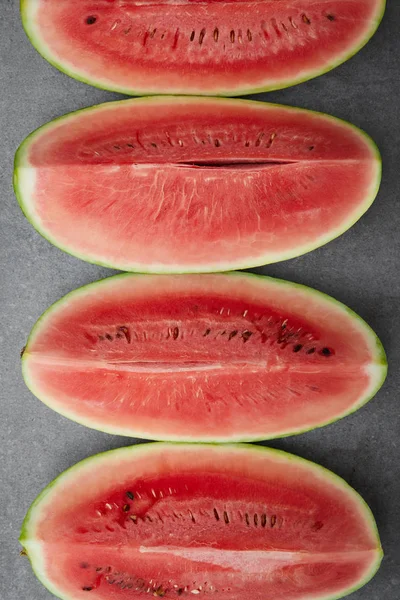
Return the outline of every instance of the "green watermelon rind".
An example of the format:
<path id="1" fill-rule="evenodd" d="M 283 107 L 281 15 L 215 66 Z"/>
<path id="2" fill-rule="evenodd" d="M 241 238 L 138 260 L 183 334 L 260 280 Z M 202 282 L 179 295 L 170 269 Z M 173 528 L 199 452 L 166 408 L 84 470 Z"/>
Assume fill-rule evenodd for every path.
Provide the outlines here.
<path id="1" fill-rule="evenodd" d="M 72 69 L 58 61 L 36 33 L 31 25 L 28 11 L 31 0 L 20 0 L 20 10 L 23 27 L 28 38 L 35 49 L 46 61 L 61 72 L 74 79 L 83 83 L 99 89 L 124 94 L 130 96 L 148 96 L 161 94 L 190 95 L 219 96 L 230 97 L 248 95 L 285 89 L 305 82 L 330 72 L 356 55 L 372 38 L 378 29 L 386 10 L 386 0 L 380 0 L 380 8 L 378 4 L 376 18 L 371 20 L 371 27 L 365 33 L 362 39 L 351 48 L 336 59 L 321 68 L 309 71 L 308 74 L 280 84 L 271 84 L 254 88 L 246 88 L 231 90 L 214 90 L 210 93 L 204 92 L 200 89 L 191 93 L 185 92 L 185 88 L 180 91 L 151 91 L 144 89 L 127 88 L 123 86 L 110 85 L 97 79 L 90 79 L 87 75 L 78 71 L 74 72 Z"/>
<path id="2" fill-rule="evenodd" d="M 387 360 L 384 348 L 380 340 L 374 331 L 360 316 L 347 306 L 324 293 L 304 285 L 253 273 L 231 272 L 215 275 L 220 276 L 238 277 L 243 280 L 250 279 L 262 282 L 270 281 L 305 292 L 326 302 L 331 302 L 334 306 L 339 308 L 356 321 L 370 343 L 372 357 L 375 357 L 374 366 L 378 371 L 375 382 L 371 376 L 372 385 L 367 396 L 362 396 L 359 402 L 343 413 L 317 425 L 297 430 L 287 430 L 280 434 L 256 436 L 245 434 L 227 437 L 199 438 L 186 438 L 182 436 L 170 436 L 166 433 L 162 436 L 163 441 L 176 442 L 209 443 L 252 442 L 284 438 L 294 435 L 299 435 L 334 423 L 354 413 L 368 403 L 377 393 L 383 385 L 387 375 Z M 25 365 L 29 352 L 29 346 L 41 328 L 42 323 L 46 323 L 47 318 L 71 299 L 86 293 L 93 288 L 99 289 L 102 285 L 109 285 L 109 281 L 128 277 L 135 278 L 148 276 L 143 274 L 122 273 L 85 285 L 70 292 L 50 306 L 37 321 L 30 332 L 22 357 L 22 372 L 25 383 L 30 391 L 48 407 L 65 417 L 81 425 L 109 434 L 133 438 L 148 439 L 155 439 L 154 435 L 149 432 L 137 430 L 127 431 L 114 426 L 108 427 L 93 425 L 92 419 L 77 418 L 75 414 L 70 414 L 68 410 L 64 410 L 54 407 L 51 400 L 43 397 L 40 392 L 36 392 L 34 386 L 25 370 Z M 241 285 L 246 283 L 242 280 Z"/>
<path id="3" fill-rule="evenodd" d="M 201 446 L 206 448 L 210 447 L 222 451 L 239 449 L 243 452 L 254 452 L 280 456 L 289 460 L 310 466 L 313 470 L 333 483 L 343 491 L 350 495 L 358 502 L 360 510 L 364 515 L 366 521 L 370 526 L 377 543 L 375 562 L 362 580 L 343 594 L 328 596 L 321 596 L 319 600 L 339 600 L 365 586 L 375 575 L 378 571 L 384 555 L 376 522 L 369 506 L 359 493 L 342 478 L 323 466 L 285 451 L 262 446 L 238 444 L 230 444 L 222 446 L 211 444 L 202 444 Z M 83 467 L 94 465 L 99 469 L 103 460 L 114 454 L 123 454 L 132 452 L 139 453 L 143 452 L 149 456 L 154 451 L 158 452 L 160 446 L 166 449 L 173 448 L 178 448 L 184 451 L 185 447 L 199 449 L 199 444 L 154 442 L 133 445 L 98 453 L 79 462 L 62 473 L 45 487 L 32 503 L 23 521 L 19 538 L 20 544 L 24 547 L 34 532 L 36 513 L 40 518 L 40 504 L 54 489 L 57 485 L 72 477 Z M 67 596 L 59 595 L 59 591 L 45 576 L 40 570 L 34 552 L 28 550 L 27 555 L 33 571 L 37 578 L 49 592 L 62 600 L 67 600 Z"/>
<path id="4" fill-rule="evenodd" d="M 352 227 L 367 211 L 373 203 L 379 191 L 382 175 L 382 162 L 379 150 L 372 138 L 364 131 L 348 122 L 333 116 L 323 113 L 306 109 L 272 103 L 263 103 L 252 100 L 182 96 L 149 96 L 147 97 L 109 102 L 78 110 L 57 118 L 33 131 L 20 145 L 15 156 L 13 181 L 15 194 L 24 215 L 41 236 L 58 248 L 70 255 L 90 263 L 109 268 L 132 272 L 161 274 L 168 273 L 174 274 L 219 272 L 236 269 L 247 269 L 284 261 L 301 256 L 334 240 L 342 235 Z M 376 175 L 374 183 L 366 195 L 364 201 L 341 226 L 315 242 L 285 253 L 278 257 L 271 257 L 270 253 L 265 256 L 259 256 L 253 260 L 249 258 L 221 263 L 216 262 L 209 265 L 166 265 L 135 263 L 128 265 L 109 262 L 100 258 L 89 257 L 83 253 L 71 249 L 60 243 L 37 222 L 35 213 L 29 206 L 29 198 L 24 197 L 21 184 L 20 170 L 26 166 L 26 159 L 31 145 L 41 136 L 64 121 L 73 120 L 88 112 L 96 110 L 112 110 L 126 103 L 152 103 L 181 102 L 185 104 L 192 102 L 221 103 L 228 106 L 230 102 L 235 104 L 244 103 L 250 106 L 261 106 L 265 105 L 270 108 L 286 109 L 290 111 L 302 112 L 323 119 L 352 130 L 365 141 L 371 152 L 371 159 L 375 159 Z"/>

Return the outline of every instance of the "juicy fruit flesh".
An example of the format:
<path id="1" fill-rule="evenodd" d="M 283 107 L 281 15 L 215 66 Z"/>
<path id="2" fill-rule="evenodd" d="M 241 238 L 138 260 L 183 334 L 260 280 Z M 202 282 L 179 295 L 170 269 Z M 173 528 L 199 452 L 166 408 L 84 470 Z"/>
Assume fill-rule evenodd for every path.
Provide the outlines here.
<path id="1" fill-rule="evenodd" d="M 46 237 L 64 249 L 83 258 L 127 270 L 162 271 L 198 271 L 221 270 L 277 261 L 297 255 L 324 243 L 350 226 L 367 209 L 375 194 L 380 177 L 380 160 L 370 140 L 359 131 L 337 120 L 299 110 L 248 102 L 208 100 L 156 99 L 117 103 L 70 116 L 38 132 L 19 154 L 17 162 L 17 189 L 26 214 Z"/>
<path id="2" fill-rule="evenodd" d="M 34 393 L 55 409 L 87 425 L 128 435 L 134 432 L 140 436 L 167 439 L 237 439 L 271 437 L 320 425 L 354 409 L 371 395 L 385 371 L 373 334 L 340 306 L 309 290 L 263 278 L 235 276 L 128 276 L 112 278 L 71 296 L 40 322 L 29 341 L 23 358 L 25 379 Z"/>
<path id="3" fill-rule="evenodd" d="M 57 483 L 31 513 L 22 540 L 34 565 L 40 556 L 43 574 L 61 597 L 82 598 L 88 590 L 96 598 L 136 598 L 146 594 L 170 598 L 214 595 L 218 598 L 265 598 L 266 587 L 273 599 L 300 600 L 313 594 L 319 598 L 331 597 L 360 583 L 378 566 L 380 549 L 372 518 L 355 493 L 324 474 L 318 474 L 314 466 L 263 450 L 260 454 L 229 448 L 214 450 L 209 448 L 184 446 L 180 450 L 161 447 L 136 459 L 134 449 L 121 451 L 127 455 L 117 459 L 118 452 L 98 464 L 96 471 L 85 468 L 57 487 Z"/>
<path id="4" fill-rule="evenodd" d="M 116 2 L 87 0 L 83 1 L 51 3 L 40 0 L 26 0 L 23 8 L 26 28 L 36 46 L 51 60 L 78 76 L 114 89 L 139 90 L 151 93 L 169 92 L 200 93 L 231 93 L 263 87 L 282 87 L 296 81 L 309 78 L 344 60 L 372 35 L 384 6 L 383 0 L 317 0 L 311 3 L 307 0 L 260 0 L 227 2 L 211 1 Z M 104 72 L 105 60 L 110 67 Z"/>

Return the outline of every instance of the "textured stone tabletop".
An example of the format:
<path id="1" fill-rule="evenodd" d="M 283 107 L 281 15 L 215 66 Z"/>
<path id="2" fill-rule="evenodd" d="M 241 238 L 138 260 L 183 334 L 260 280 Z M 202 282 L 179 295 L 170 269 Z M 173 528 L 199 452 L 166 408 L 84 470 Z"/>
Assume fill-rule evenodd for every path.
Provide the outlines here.
<path id="1" fill-rule="evenodd" d="M 374 328 L 385 346 L 389 361 L 389 375 L 386 383 L 374 400 L 352 416 L 325 428 L 269 444 L 321 463 L 343 477 L 368 501 L 376 517 L 386 555 L 381 569 L 371 583 L 351 597 L 355 600 L 400 600 L 400 336 L 398 327 L 400 316 L 400 81 L 398 66 L 400 51 L 400 1 L 389 0 L 385 18 L 375 37 L 357 56 L 327 75 L 290 89 L 257 96 L 261 99 L 323 111 L 345 119 L 366 130 L 376 141 L 383 155 L 384 176 L 379 196 L 370 210 L 350 231 L 324 247 L 297 259 L 258 269 L 259 272 L 307 284 L 327 293 L 350 306 Z M 2 0 L 0 20 L 0 195 L 1 258 L 0 289 L 1 322 L 0 495 L 0 599 L 5 600 L 51 600 L 51 596 L 34 577 L 27 559 L 19 557 L 18 534 L 25 512 L 40 490 L 63 470 L 91 454 L 131 443 L 128 438 L 120 438 L 87 429 L 56 414 L 33 396 L 25 386 L 21 376 L 19 353 L 34 322 L 49 305 L 74 288 L 112 274 L 110 270 L 86 263 L 65 254 L 40 237 L 22 215 L 12 191 L 13 156 L 18 145 L 34 128 L 70 111 L 120 97 L 75 81 L 60 73 L 41 58 L 26 39 L 20 23 L 17 0 Z"/>

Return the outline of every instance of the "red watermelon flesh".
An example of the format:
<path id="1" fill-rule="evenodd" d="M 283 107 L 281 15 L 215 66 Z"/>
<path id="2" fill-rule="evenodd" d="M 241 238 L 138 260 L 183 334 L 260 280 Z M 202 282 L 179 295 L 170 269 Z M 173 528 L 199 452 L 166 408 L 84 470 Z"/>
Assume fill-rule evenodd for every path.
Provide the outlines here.
<path id="1" fill-rule="evenodd" d="M 333 421 L 359 408 L 380 388 L 386 375 L 386 360 L 381 344 L 367 324 L 338 302 L 309 288 L 269 278 L 245 274 L 223 275 L 161 276 L 131 275 L 117 276 L 82 288 L 68 295 L 47 311 L 33 329 L 23 355 L 23 372 L 26 383 L 34 394 L 56 411 L 87 426 L 117 434 L 153 439 L 218 441 L 264 439 L 301 432 Z"/>
<path id="2" fill-rule="evenodd" d="M 344 481 L 323 468 L 283 452 L 255 447 L 148 444 L 112 451 L 87 459 L 61 475 L 36 499 L 25 520 L 20 539 L 40 580 L 56 595 L 66 600 L 117 600 L 156 597 L 191 599 L 195 597 L 231 600 L 332 600 L 353 591 L 368 581 L 378 569 L 382 554 L 375 522 L 366 504 Z"/>
<path id="3" fill-rule="evenodd" d="M 107 104 L 68 115 L 45 126 L 30 136 L 21 146 L 16 156 L 15 189 L 23 210 L 32 223 L 42 234 L 59 247 L 86 260 L 126 270 L 153 272 L 196 272 L 228 270 L 279 261 L 307 252 L 343 233 L 367 210 L 376 195 L 381 175 L 380 157 L 375 145 L 364 133 L 344 122 L 325 115 L 292 108 L 248 101 L 189 98 L 148 98 Z"/>
<path id="4" fill-rule="evenodd" d="M 386 0 L 234 0 L 229 2 L 217 0 L 81 0 L 22 0 L 21 9 L 24 27 L 34 46 L 52 64 L 72 76 L 99 87 L 136 95 L 163 93 L 234 95 L 289 86 L 326 72 L 346 60 L 360 49 L 374 33 L 383 15 Z"/>

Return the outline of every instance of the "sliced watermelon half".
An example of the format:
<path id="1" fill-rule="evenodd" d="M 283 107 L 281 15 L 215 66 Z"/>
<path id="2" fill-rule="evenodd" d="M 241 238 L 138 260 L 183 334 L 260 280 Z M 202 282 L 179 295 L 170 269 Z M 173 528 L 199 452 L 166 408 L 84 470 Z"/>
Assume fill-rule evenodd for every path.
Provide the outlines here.
<path id="1" fill-rule="evenodd" d="M 350 593 L 370 580 L 380 566 L 382 551 L 376 525 L 369 508 L 358 494 L 340 478 L 320 466 L 283 452 L 254 446 L 203 446 L 160 444 L 147 444 L 110 451 L 84 460 L 61 475 L 43 491 L 33 504 L 24 522 L 20 539 L 37 576 L 50 592 L 65 600 L 133 600 L 148 597 L 162 597 L 167 600 L 212 598 L 220 600 L 332 600 Z"/>
<path id="2" fill-rule="evenodd" d="M 21 0 L 22 21 L 27 34 L 35 47 L 50 63 L 71 76 L 99 87 L 134 95 L 169 93 L 221 95 L 234 95 L 286 87 L 322 74 L 350 58 L 367 42 L 377 29 L 385 9 L 385 0 L 233 0 L 229 2 L 218 0 L 44 0 Z"/>
<path id="3" fill-rule="evenodd" d="M 120 275 L 86 286 L 69 294 L 54 305 L 39 319 L 29 338 L 22 358 L 24 379 L 32 392 L 54 410 L 84 425 L 110 433 L 152 439 L 202 441 L 233 441 L 272 438 L 302 432 L 334 421 L 358 409 L 374 395 L 385 379 L 387 367 L 384 351 L 377 337 L 367 324 L 345 306 L 310 288 L 270 278 L 240 273 L 235 274 L 174 276 Z"/>
<path id="4" fill-rule="evenodd" d="M 157 97 L 110 103 L 73 113 L 46 125 L 30 135 L 17 152 L 15 166 L 15 190 L 23 211 L 36 229 L 57 246 L 82 259 L 127 271 L 156 272 L 198 272 L 231 270 L 279 261 L 303 254 L 333 239 L 351 227 L 369 207 L 377 194 L 381 177 L 381 160 L 375 144 L 365 133 L 343 121 L 321 114 L 294 108 L 249 101 L 218 99 Z"/>

